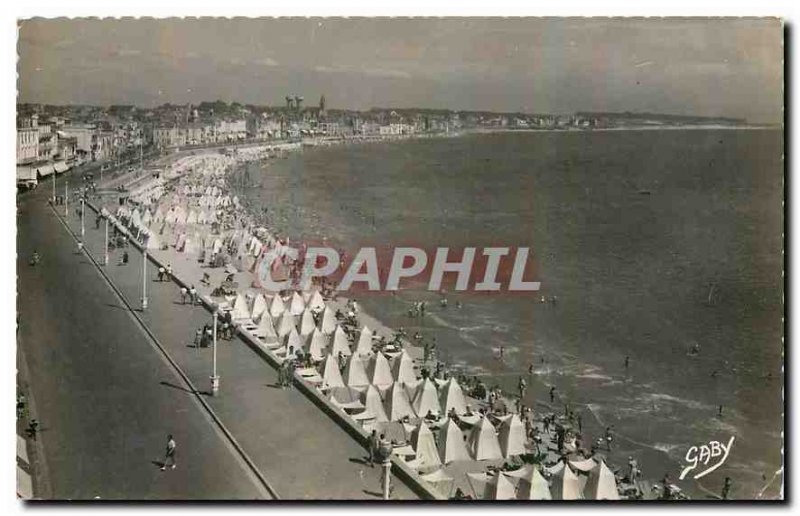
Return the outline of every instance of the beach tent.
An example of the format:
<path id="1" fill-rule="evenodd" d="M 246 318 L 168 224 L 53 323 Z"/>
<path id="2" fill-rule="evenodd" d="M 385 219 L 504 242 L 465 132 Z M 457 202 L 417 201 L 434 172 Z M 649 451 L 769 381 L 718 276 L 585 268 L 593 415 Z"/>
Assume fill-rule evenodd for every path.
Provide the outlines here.
<path id="1" fill-rule="evenodd" d="M 247 301 L 243 295 L 240 293 L 237 295 L 231 311 L 231 316 L 234 321 L 246 319 L 250 319 L 250 313 Z"/>
<path id="2" fill-rule="evenodd" d="M 277 334 L 281 337 L 288 335 L 292 331 L 296 331 L 296 321 L 293 315 L 288 312 L 283 312 L 278 322 L 277 330 Z"/>
<path id="3" fill-rule="evenodd" d="M 456 461 L 467 461 L 471 460 L 466 445 L 463 434 L 457 423 L 450 418 L 447 418 L 447 422 L 440 428 L 438 438 L 438 447 L 442 463 L 447 464 Z"/>
<path id="4" fill-rule="evenodd" d="M 350 347 L 349 342 L 346 335 L 344 331 L 341 327 L 337 325 L 333 338 L 333 343 L 331 353 L 332 353 L 338 356 L 340 354 L 346 357 L 352 354 Z"/>
<path id="5" fill-rule="evenodd" d="M 519 478 L 519 482 L 517 486 L 517 499 L 524 500 L 551 500 L 552 498 L 548 481 L 542 475 L 537 466 L 533 466 L 506 473 L 507 475 Z"/>
<path id="6" fill-rule="evenodd" d="M 417 381 L 413 366 L 413 360 L 407 352 L 404 349 L 402 352 L 394 357 L 392 361 L 393 376 L 395 383 L 406 384 L 415 384 Z"/>
<path id="7" fill-rule="evenodd" d="M 190 210 L 186 220 L 186 224 L 197 224 L 197 214 L 194 210 Z"/>
<path id="8" fill-rule="evenodd" d="M 376 386 L 382 389 L 388 388 L 393 382 L 390 366 L 388 361 L 383 353 L 377 353 L 372 359 L 370 364 L 369 377 L 372 385 Z"/>
<path id="9" fill-rule="evenodd" d="M 332 334 L 335 330 L 337 325 L 334 310 L 330 307 L 326 307 L 323 313 L 321 324 L 321 331 L 327 335 Z"/>
<path id="10" fill-rule="evenodd" d="M 498 472 L 492 476 L 486 473 L 467 473 L 467 478 L 477 498 L 485 500 L 507 500 L 514 499 L 516 491 L 515 486 L 502 472 Z"/>
<path id="11" fill-rule="evenodd" d="M 411 444 L 416 454 L 416 458 L 423 468 L 440 466 L 441 462 L 433 434 L 423 419 L 420 419 L 418 424 L 412 435 Z"/>
<path id="12" fill-rule="evenodd" d="M 314 329 L 311 338 L 309 348 L 309 353 L 314 361 L 322 360 L 324 353 L 324 351 L 327 347 L 327 337 L 323 334 L 318 329 Z"/>
<path id="13" fill-rule="evenodd" d="M 502 422 L 499 426 L 499 441 L 504 457 L 508 458 L 512 456 L 521 455 L 527 453 L 525 446 L 526 437 L 525 430 L 525 426 L 515 413 Z"/>
<path id="14" fill-rule="evenodd" d="M 311 297 L 308 303 L 307 307 L 314 311 L 325 310 L 325 304 L 323 299 L 319 291 L 315 291 Z"/>
<path id="15" fill-rule="evenodd" d="M 452 491 L 454 483 L 454 479 L 445 473 L 441 468 L 426 474 L 421 474 L 420 477 L 425 481 L 431 484 L 433 488 L 443 496 L 449 498 L 450 494 Z"/>
<path id="16" fill-rule="evenodd" d="M 548 469 L 552 473 L 551 484 L 551 489 L 552 499 L 557 500 L 573 500 L 584 499 L 583 490 L 583 482 L 572 470 L 572 469 L 561 460 L 556 466 Z"/>
<path id="17" fill-rule="evenodd" d="M 149 249 L 161 249 L 161 242 L 158 236 L 151 232 L 148 232 L 147 247 Z"/>
<path id="18" fill-rule="evenodd" d="M 462 415 L 466 413 L 466 401 L 462 389 L 455 378 L 451 377 L 440 389 L 440 399 L 441 407 L 445 414 L 449 414 L 450 410 L 453 409 L 457 415 Z"/>
<path id="19" fill-rule="evenodd" d="M 397 421 L 407 416 L 411 418 L 415 417 L 415 413 L 413 409 L 407 393 L 404 387 L 401 384 L 395 383 L 389 388 L 385 396 L 385 407 L 388 418 L 392 421 Z"/>
<path id="20" fill-rule="evenodd" d="M 387 422 L 388 418 L 385 412 L 382 402 L 379 390 L 373 385 L 369 385 L 364 394 L 364 399 L 365 411 L 374 416 L 375 420 L 379 422 Z"/>
<path id="21" fill-rule="evenodd" d="M 283 301 L 279 295 L 275 294 L 272 299 L 270 306 L 269 312 L 273 319 L 276 319 L 282 315 L 286 311 Z"/>
<path id="22" fill-rule="evenodd" d="M 345 387 L 345 384 L 342 378 L 337 359 L 331 353 L 325 358 L 322 374 L 323 381 L 321 387 L 325 388 L 340 387 Z"/>
<path id="23" fill-rule="evenodd" d="M 267 301 L 263 294 L 259 293 L 255 298 L 253 302 L 253 306 L 251 312 L 251 318 L 255 321 L 259 320 L 259 317 L 267 311 L 268 307 Z"/>
<path id="24" fill-rule="evenodd" d="M 372 354 L 372 340 L 373 332 L 366 325 L 361 330 L 357 344 L 355 353 L 361 356 L 368 356 Z"/>
<path id="25" fill-rule="evenodd" d="M 438 396 L 435 384 L 427 377 L 417 388 L 413 403 L 413 408 L 419 417 L 424 418 L 429 412 L 435 415 L 439 415 L 441 411 L 438 399 Z"/>
<path id="26" fill-rule="evenodd" d="M 620 499 L 616 484 L 616 480 L 612 471 L 606 466 L 605 461 L 600 460 L 596 467 L 589 472 L 589 476 L 586 484 L 584 490 L 585 495 L 587 499 L 600 500 L 618 500 Z"/>
<path id="27" fill-rule="evenodd" d="M 296 355 L 298 351 L 302 350 L 303 346 L 303 342 L 296 329 L 292 328 L 290 332 L 286 338 L 285 351 L 287 359 L 292 355 Z"/>
<path id="28" fill-rule="evenodd" d="M 351 355 L 348 360 L 345 370 L 344 379 L 347 386 L 354 388 L 364 388 L 370 384 L 365 367 L 361 359 L 355 355 Z"/>
<path id="29" fill-rule="evenodd" d="M 470 449 L 475 460 L 493 460 L 502 458 L 502 453 L 494 426 L 486 417 L 482 417 L 479 423 L 474 426 L 469 436 L 468 443 L 468 448 Z"/>
<path id="30" fill-rule="evenodd" d="M 316 327 L 312 312 L 309 310 L 305 310 L 303 313 L 300 324 L 300 334 L 304 336 L 308 335 L 315 331 Z"/>
<path id="31" fill-rule="evenodd" d="M 265 339 L 272 340 L 278 338 L 276 331 L 275 333 L 274 323 L 268 311 L 265 311 L 261 314 L 258 325 L 255 331 L 255 335 Z"/>

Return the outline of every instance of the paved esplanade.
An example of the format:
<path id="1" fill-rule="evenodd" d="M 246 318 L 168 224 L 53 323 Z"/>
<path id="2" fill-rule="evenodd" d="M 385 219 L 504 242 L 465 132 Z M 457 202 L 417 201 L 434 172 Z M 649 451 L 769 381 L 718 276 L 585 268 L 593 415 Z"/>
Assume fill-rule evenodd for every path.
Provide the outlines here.
<path id="1" fill-rule="evenodd" d="M 30 383 L 37 403 L 42 429 L 41 435 L 55 497 L 82 498 L 266 498 L 268 494 L 147 337 L 86 257 L 77 253 L 75 242 L 47 205 L 48 183 L 19 199 L 18 244 L 20 338 L 31 373 Z M 276 389 L 277 373 L 242 342 L 237 339 L 218 343 L 218 371 L 222 378 L 220 396 L 204 398 L 282 499 L 379 499 L 379 469 L 363 465 L 364 449 L 298 391 Z M 194 331 L 212 319 L 205 309 L 181 304 L 178 287 L 170 282 L 156 282 L 156 268 L 148 264 L 148 310 L 139 315 L 198 390 L 208 390 L 211 370 L 211 350 L 193 348 Z M 130 264 L 118 266 L 120 251 L 112 253 L 106 272 L 131 305 L 138 307 L 141 291 L 141 254 L 130 246 Z M 104 224 L 96 229 L 92 212 L 87 207 L 86 248 L 101 262 Z M 179 446 L 177 469 L 161 473 L 154 462 L 161 461 L 167 433 L 174 434 Z M 394 499 L 417 498 L 407 487 L 395 479 Z M 71 199 L 69 225 L 78 234 L 80 222 Z M 43 262 L 32 268 L 27 262 L 34 248 L 38 249 Z"/>

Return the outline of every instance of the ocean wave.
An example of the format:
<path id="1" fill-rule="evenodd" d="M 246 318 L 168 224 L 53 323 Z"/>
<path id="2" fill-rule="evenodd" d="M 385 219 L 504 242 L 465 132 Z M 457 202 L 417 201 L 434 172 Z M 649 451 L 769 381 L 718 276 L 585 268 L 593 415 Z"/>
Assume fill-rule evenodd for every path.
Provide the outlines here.
<path id="1" fill-rule="evenodd" d="M 713 410 L 713 406 L 694 400 L 687 399 L 674 396 L 664 393 L 647 393 L 635 399 L 638 402 L 644 403 L 651 405 L 661 402 L 665 402 L 684 406 L 694 410 Z"/>

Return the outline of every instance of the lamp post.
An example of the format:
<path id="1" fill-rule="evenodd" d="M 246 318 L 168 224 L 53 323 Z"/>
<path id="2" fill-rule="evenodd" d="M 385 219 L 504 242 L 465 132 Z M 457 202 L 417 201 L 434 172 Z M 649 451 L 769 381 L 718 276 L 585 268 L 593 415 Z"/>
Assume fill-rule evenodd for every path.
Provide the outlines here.
<path id="1" fill-rule="evenodd" d="M 66 179 L 65 182 L 65 218 L 68 222 L 68 215 L 69 217 L 68 208 L 68 179 Z"/>
<path id="2" fill-rule="evenodd" d="M 53 175 L 52 186 L 53 193 L 52 198 L 53 205 L 55 205 L 56 191 L 56 179 L 57 175 L 55 171 L 54 171 Z"/>
<path id="3" fill-rule="evenodd" d="M 216 396 L 219 391 L 220 378 L 217 373 L 217 328 L 219 312 L 215 305 L 213 315 L 213 329 L 212 352 L 212 376 L 210 377 L 211 383 L 211 392 L 212 396 Z"/>
<path id="4" fill-rule="evenodd" d="M 105 235 L 104 258 L 104 265 L 107 266 L 109 261 L 108 244 L 108 218 L 106 215 L 105 220 Z"/>
<path id="5" fill-rule="evenodd" d="M 80 199 L 81 207 L 81 240 L 83 241 L 85 237 L 85 225 L 84 221 L 85 217 L 84 218 L 85 206 L 85 200 L 83 197 Z"/>
<path id="6" fill-rule="evenodd" d="M 146 271 L 147 259 L 147 252 L 146 248 L 143 248 L 143 252 L 142 271 L 142 298 L 141 302 L 142 310 L 147 310 L 148 304 L 146 289 L 147 277 Z"/>

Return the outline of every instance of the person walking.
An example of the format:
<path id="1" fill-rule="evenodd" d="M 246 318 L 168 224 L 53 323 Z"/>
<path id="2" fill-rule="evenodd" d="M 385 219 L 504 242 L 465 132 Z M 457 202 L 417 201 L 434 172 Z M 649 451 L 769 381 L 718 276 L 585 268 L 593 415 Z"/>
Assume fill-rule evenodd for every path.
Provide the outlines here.
<path id="1" fill-rule="evenodd" d="M 724 481 L 724 484 L 722 490 L 721 496 L 722 500 L 729 500 L 730 494 L 732 487 L 732 480 L 730 477 L 726 477 Z"/>
<path id="2" fill-rule="evenodd" d="M 191 286 L 189 290 L 189 292 L 192 306 L 197 304 L 197 291 L 193 284 Z"/>
<path id="3" fill-rule="evenodd" d="M 613 440 L 613 437 L 610 425 L 609 427 L 606 427 L 605 432 L 605 442 L 606 440 L 607 451 L 611 452 L 611 444 Z"/>
<path id="4" fill-rule="evenodd" d="M 555 394 L 556 388 L 555 386 L 551 386 L 549 391 L 550 401 L 552 403 L 554 403 L 555 399 Z"/>
<path id="5" fill-rule="evenodd" d="M 165 458 L 161 467 L 161 471 L 165 471 L 169 462 L 171 469 L 176 469 L 176 461 L 175 457 L 176 453 L 176 444 L 173 436 L 169 433 L 166 447 Z"/>
<path id="6" fill-rule="evenodd" d="M 379 449 L 380 443 L 379 437 L 376 430 L 373 430 L 371 434 L 368 439 L 369 465 L 372 469 L 376 460 Z"/>
<path id="7" fill-rule="evenodd" d="M 158 280 L 159 282 L 163 282 L 164 280 L 165 268 L 162 266 L 158 268 Z"/>
<path id="8" fill-rule="evenodd" d="M 188 291 L 186 287 L 185 286 L 180 288 L 181 298 L 181 303 L 184 304 L 186 303 L 186 298 L 188 294 Z"/>

